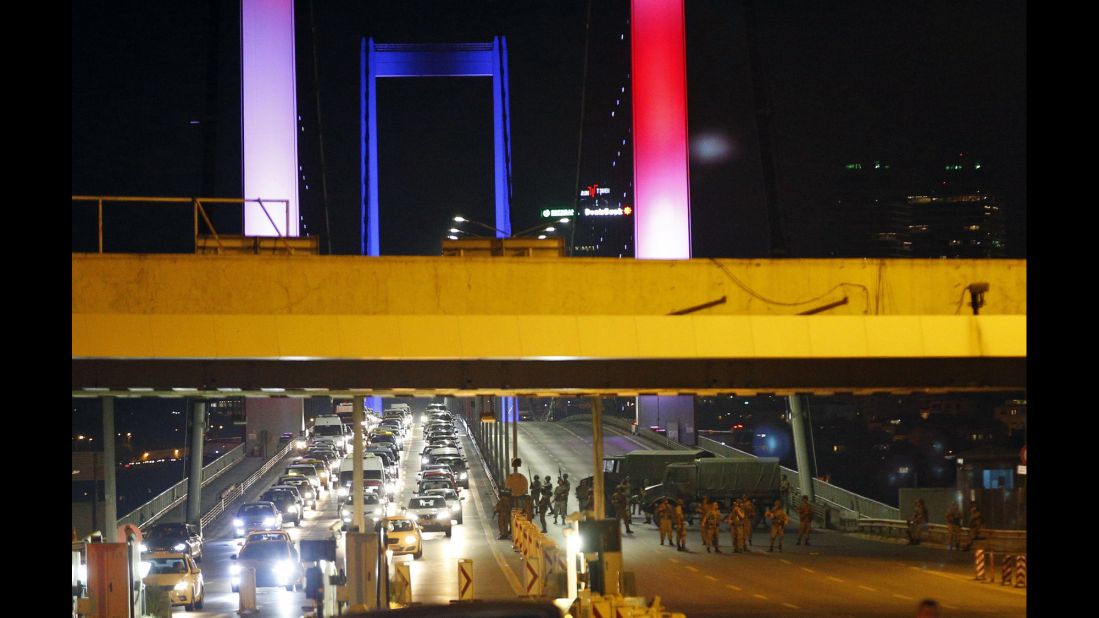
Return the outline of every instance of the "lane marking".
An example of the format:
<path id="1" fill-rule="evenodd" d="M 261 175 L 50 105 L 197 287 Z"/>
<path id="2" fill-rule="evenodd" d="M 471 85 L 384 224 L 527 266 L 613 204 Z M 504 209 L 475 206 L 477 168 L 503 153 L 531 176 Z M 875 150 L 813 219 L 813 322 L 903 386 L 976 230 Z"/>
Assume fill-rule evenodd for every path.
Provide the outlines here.
<path id="1" fill-rule="evenodd" d="M 815 570 L 804 567 L 800 567 L 802 570 L 812 574 L 815 574 L 816 572 Z"/>
<path id="2" fill-rule="evenodd" d="M 958 610 L 962 609 L 960 607 L 951 605 L 943 604 L 943 608 L 951 610 Z"/>
<path id="3" fill-rule="evenodd" d="M 872 592 L 877 592 L 877 589 L 868 586 L 862 585 L 858 585 L 858 588 Z"/>
<path id="4" fill-rule="evenodd" d="M 718 578 L 713 576 L 707 575 L 706 578 L 712 581 L 718 581 Z"/>
<path id="5" fill-rule="evenodd" d="M 687 569 L 693 572 L 697 572 L 700 570 L 696 567 L 687 565 L 686 568 Z"/>
<path id="6" fill-rule="evenodd" d="M 828 579 L 835 582 L 842 583 L 845 581 L 841 579 L 833 576 L 828 576 L 827 579 Z"/>
<path id="7" fill-rule="evenodd" d="M 668 560 L 673 563 L 678 564 L 680 563 L 680 560 L 673 558 L 669 558 Z"/>
<path id="8" fill-rule="evenodd" d="M 899 599 L 912 601 L 915 600 L 913 597 L 905 596 L 907 595 L 896 594 L 892 594 L 893 597 Z"/>
<path id="9" fill-rule="evenodd" d="M 727 584 L 726 587 L 736 591 L 742 591 L 742 588 L 739 587 L 731 584 Z"/>
<path id="10" fill-rule="evenodd" d="M 768 600 L 768 597 L 765 596 L 757 593 L 754 593 L 753 596 L 760 599 L 764 600 Z"/>
<path id="11" fill-rule="evenodd" d="M 782 605 L 788 608 L 797 610 L 802 608 L 798 606 L 790 603 L 783 602 Z"/>
<path id="12" fill-rule="evenodd" d="M 788 565 L 791 564 L 793 564 L 788 560 L 784 559 L 780 559 L 780 561 Z"/>

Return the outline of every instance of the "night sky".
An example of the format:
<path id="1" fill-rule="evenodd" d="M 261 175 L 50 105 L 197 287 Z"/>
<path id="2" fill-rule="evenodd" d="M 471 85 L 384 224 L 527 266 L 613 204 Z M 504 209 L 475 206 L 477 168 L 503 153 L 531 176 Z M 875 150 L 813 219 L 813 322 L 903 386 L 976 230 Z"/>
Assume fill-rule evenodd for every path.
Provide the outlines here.
<path id="1" fill-rule="evenodd" d="M 845 162 L 887 160 L 912 187 L 924 186 L 961 152 L 983 160 L 994 192 L 1004 195 L 1009 227 L 1008 256 L 1025 257 L 1026 177 L 1026 6 L 1024 2 L 757 2 L 758 42 L 766 98 L 771 101 L 779 205 L 791 257 L 827 256 L 826 207 Z M 320 87 L 332 252 L 357 253 L 359 246 L 359 46 L 362 35 L 384 42 L 483 41 L 498 33 L 508 36 L 513 166 L 513 229 L 535 225 L 541 208 L 571 203 L 575 192 L 586 3 L 580 1 L 530 2 L 316 2 L 314 42 L 308 0 L 297 2 L 297 70 L 302 209 L 307 234 L 322 234 L 322 251 L 327 251 L 315 100 Z M 239 92 L 239 2 L 72 4 L 72 194 L 240 197 L 241 191 Z M 491 223 L 492 199 L 490 80 L 437 78 L 382 81 L 379 89 L 382 253 L 439 255 L 441 239 L 454 213 Z M 770 251 L 743 6 L 739 1 L 687 0 L 689 127 L 693 142 L 691 171 L 693 247 L 695 257 L 766 257 Z M 608 154 L 621 137 L 611 122 L 615 93 L 627 81 L 628 1 L 593 1 L 581 185 L 616 183 Z M 108 222 L 108 246 L 126 250 L 189 249 L 189 211 L 163 208 L 156 211 L 115 208 Z M 83 250 L 94 235 L 94 218 L 73 208 L 73 248 Z M 704 143 L 724 145 L 726 154 L 708 162 L 696 154 Z M 231 232 L 237 216 L 228 211 L 214 215 L 219 228 Z M 312 73 L 315 42 L 319 83 Z"/>

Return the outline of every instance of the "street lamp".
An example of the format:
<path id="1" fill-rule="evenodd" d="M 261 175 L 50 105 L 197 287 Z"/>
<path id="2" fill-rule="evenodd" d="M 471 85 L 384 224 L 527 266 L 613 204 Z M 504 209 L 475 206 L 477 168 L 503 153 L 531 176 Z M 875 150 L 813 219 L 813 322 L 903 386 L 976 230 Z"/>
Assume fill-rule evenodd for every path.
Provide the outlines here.
<path id="1" fill-rule="evenodd" d="M 467 219 L 461 216 L 454 216 L 453 221 L 460 223 L 468 222 L 498 233 L 503 235 L 505 237 L 513 236 L 502 230 L 494 227 L 474 220 Z"/>

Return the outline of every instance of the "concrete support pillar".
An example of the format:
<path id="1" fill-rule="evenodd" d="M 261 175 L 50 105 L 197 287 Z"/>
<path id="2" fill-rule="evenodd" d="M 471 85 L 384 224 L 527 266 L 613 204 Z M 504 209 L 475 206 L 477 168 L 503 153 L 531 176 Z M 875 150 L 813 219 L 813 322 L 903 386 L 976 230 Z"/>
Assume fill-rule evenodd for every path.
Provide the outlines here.
<path id="1" fill-rule="evenodd" d="M 510 473 L 511 467 L 511 462 L 513 458 L 511 451 L 510 428 L 507 416 L 507 411 L 503 398 L 494 398 L 494 403 L 498 404 L 499 414 L 501 419 L 503 443 L 504 479 Z"/>
<path id="2" fill-rule="evenodd" d="M 803 397 L 799 395 L 789 395 L 788 400 L 791 416 L 791 420 L 800 491 L 802 496 L 807 496 L 811 502 L 815 502 L 815 497 L 812 479 L 815 473 L 812 469 L 812 461 L 809 450 L 809 433 L 811 427 L 807 421 L 803 406 Z"/>
<path id="3" fill-rule="evenodd" d="M 187 510 L 187 522 L 197 523 L 200 519 L 202 514 L 201 507 L 201 497 L 204 435 L 205 431 L 205 400 L 194 400 L 193 405 L 191 446 L 190 451 L 190 467 L 188 487 Z"/>
<path id="4" fill-rule="evenodd" d="M 363 475 L 363 457 L 364 453 L 362 424 L 364 415 L 364 403 L 362 395 L 354 395 L 353 400 L 352 414 L 353 436 L 352 456 L 353 460 L 353 478 L 351 490 L 352 500 L 353 523 L 359 532 L 365 532 L 365 525 L 363 491 L 364 480 Z"/>
<path id="5" fill-rule="evenodd" d="M 101 399 L 102 404 L 103 452 L 104 500 L 104 521 L 102 528 L 104 538 L 111 539 L 115 538 L 115 529 L 117 525 L 117 506 L 115 438 L 116 434 L 114 424 L 114 397 L 106 396 Z"/>
<path id="6" fill-rule="evenodd" d="M 602 400 L 601 396 L 592 397 L 593 448 L 593 503 L 596 520 L 605 518 L 603 460 Z"/>

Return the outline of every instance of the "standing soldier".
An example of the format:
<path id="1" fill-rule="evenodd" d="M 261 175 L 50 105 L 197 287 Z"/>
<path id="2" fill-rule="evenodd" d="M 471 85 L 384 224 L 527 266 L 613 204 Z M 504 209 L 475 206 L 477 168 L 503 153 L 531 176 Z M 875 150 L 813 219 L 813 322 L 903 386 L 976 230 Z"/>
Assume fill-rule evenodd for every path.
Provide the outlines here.
<path id="1" fill-rule="evenodd" d="M 639 499 L 639 507 L 645 515 L 644 523 L 648 524 L 655 523 L 653 519 L 653 513 L 649 511 L 645 510 L 646 505 L 648 502 L 648 493 L 644 484 L 643 484 L 640 490 Z"/>
<path id="2" fill-rule="evenodd" d="M 747 495 L 743 495 L 741 500 L 745 515 L 743 522 L 744 534 L 747 545 L 752 545 L 752 540 L 753 532 L 758 516 L 758 512 L 753 499 L 747 497 Z"/>
<path id="3" fill-rule="evenodd" d="M 509 538 L 510 519 L 512 507 L 511 503 L 510 492 L 506 489 L 501 489 L 499 500 L 494 510 L 497 517 L 499 532 L 499 539 L 505 539 Z"/>
<path id="4" fill-rule="evenodd" d="M 682 499 L 678 499 L 673 512 L 673 524 L 675 528 L 676 536 L 676 541 L 677 551 L 686 551 L 686 531 L 685 518 Z"/>
<path id="5" fill-rule="evenodd" d="M 945 515 L 945 519 L 948 529 L 948 550 L 961 549 L 960 542 L 960 530 L 962 519 L 962 514 L 956 502 L 951 502 Z"/>
<path id="6" fill-rule="evenodd" d="M 773 553 L 776 537 L 778 541 L 779 551 L 782 552 L 782 541 L 784 537 L 785 527 L 788 522 L 788 517 L 781 503 L 781 499 L 776 499 L 774 505 L 774 507 L 766 512 L 765 516 L 771 519 L 771 542 L 769 551 Z"/>
<path id="7" fill-rule="evenodd" d="M 536 502 L 538 500 L 540 499 L 542 487 L 540 477 L 537 475 L 533 475 L 533 479 L 531 483 L 529 488 L 530 494 Z"/>
<path id="8" fill-rule="evenodd" d="M 799 535 L 797 545 L 801 545 L 802 539 L 804 537 L 806 546 L 810 545 L 809 539 L 813 510 L 807 496 L 803 495 L 800 503 L 798 507 L 799 525 Z"/>
<path id="9" fill-rule="evenodd" d="M 917 498 L 915 503 L 912 517 L 909 521 L 909 546 L 921 543 L 921 533 L 927 527 L 928 517 L 926 506 L 922 498 Z"/>
<path id="10" fill-rule="evenodd" d="M 625 492 L 620 485 L 616 490 L 612 497 L 612 504 L 614 508 L 616 517 L 625 524 L 626 534 L 632 534 L 630 527 L 630 516 L 628 499 Z"/>
<path id="11" fill-rule="evenodd" d="M 719 506 L 717 502 L 712 502 L 707 510 L 703 515 L 700 525 L 703 530 L 703 540 L 706 545 L 707 553 L 709 553 L 711 545 L 716 553 L 721 553 L 719 546 L 719 527 L 721 519 L 721 515 Z"/>
<path id="12" fill-rule="evenodd" d="M 673 511 L 666 498 L 661 500 L 655 511 L 656 517 L 659 525 L 660 543 L 663 546 L 666 538 L 670 546 L 673 545 L 672 534 Z"/>
<path id="13" fill-rule="evenodd" d="M 708 511 L 709 507 L 709 496 L 705 495 L 702 502 L 698 507 L 697 505 L 695 512 L 699 514 L 700 518 Z M 689 516 L 687 520 L 687 524 L 689 525 L 693 524 L 693 516 Z"/>
<path id="14" fill-rule="evenodd" d="M 546 514 L 551 505 L 550 494 L 543 491 L 538 494 L 539 503 L 538 504 L 538 514 L 543 533 L 547 533 L 546 522 Z M 548 486 L 548 481 L 549 477 L 547 477 L 547 488 Z"/>
<path id="15" fill-rule="evenodd" d="M 558 524 L 558 516 L 561 520 L 561 523 L 565 523 L 565 519 L 567 512 L 567 508 L 568 488 L 563 479 L 560 479 L 554 493 L 554 523 Z"/>
<path id="16" fill-rule="evenodd" d="M 729 522 L 732 543 L 734 553 L 740 553 L 744 545 L 744 522 L 746 515 L 742 500 L 735 500 L 725 521 Z"/>
<path id="17" fill-rule="evenodd" d="M 972 546 L 974 541 L 980 538 L 980 533 L 983 527 L 983 521 L 981 513 L 975 501 L 971 506 L 969 515 L 970 541 L 966 548 L 967 552 Z"/>

